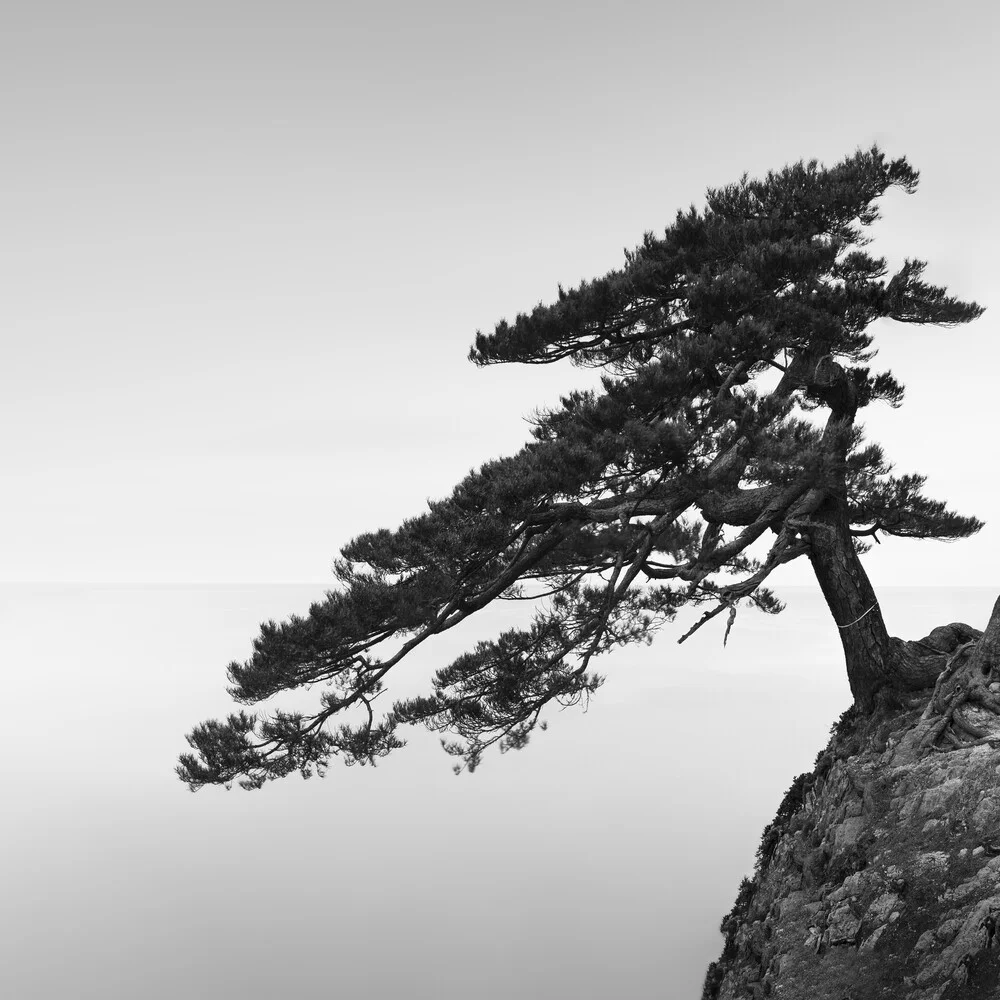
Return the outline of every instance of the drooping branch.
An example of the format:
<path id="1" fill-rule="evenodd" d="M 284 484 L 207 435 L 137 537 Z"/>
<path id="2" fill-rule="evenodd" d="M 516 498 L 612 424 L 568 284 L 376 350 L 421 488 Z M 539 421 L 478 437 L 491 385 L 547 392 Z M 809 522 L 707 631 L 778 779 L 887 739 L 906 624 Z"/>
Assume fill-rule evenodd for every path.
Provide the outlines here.
<path id="1" fill-rule="evenodd" d="M 621 268 L 476 337 L 474 362 L 546 364 L 561 358 L 603 367 L 602 391 L 574 392 L 534 420 L 533 440 L 514 456 L 488 462 L 402 527 L 365 533 L 346 545 L 336 566 L 338 587 L 301 617 L 263 625 L 249 660 L 230 665 L 231 695 L 241 704 L 257 704 L 284 691 L 320 684 L 327 687 L 313 713 L 236 714 L 195 728 L 178 772 L 192 787 L 243 779 L 250 788 L 293 771 L 315 773 L 336 755 L 348 763 L 373 763 L 402 744 L 398 727 L 416 722 L 452 736 L 447 749 L 475 767 L 487 746 L 524 746 L 546 705 L 589 697 L 601 680 L 590 671 L 594 658 L 622 645 L 646 640 L 683 605 L 711 605 L 704 621 L 728 610 L 727 637 L 740 600 L 774 612 L 781 604 L 764 585 L 779 566 L 808 554 L 842 635 L 850 676 L 876 662 L 878 683 L 888 682 L 907 660 L 890 641 L 855 549 L 855 538 L 882 532 L 912 537 L 963 537 L 980 525 L 923 496 L 921 477 L 894 477 L 877 446 L 864 444 L 855 416 L 875 400 L 899 405 L 904 390 L 890 373 L 870 370 L 875 319 L 960 324 L 982 310 L 922 281 L 923 264 L 908 261 L 896 275 L 864 248 L 880 197 L 891 187 L 913 190 L 918 176 L 909 165 L 871 148 L 828 168 L 811 162 L 709 192 L 705 209 L 681 212 L 662 236 L 648 235 Z M 390 672 L 420 647 L 499 599 L 535 601 L 533 624 L 484 643 L 435 675 L 431 694 L 377 713 Z M 754 555 L 770 532 L 774 536 L 763 558 Z M 781 372 L 774 388 L 762 376 Z"/>

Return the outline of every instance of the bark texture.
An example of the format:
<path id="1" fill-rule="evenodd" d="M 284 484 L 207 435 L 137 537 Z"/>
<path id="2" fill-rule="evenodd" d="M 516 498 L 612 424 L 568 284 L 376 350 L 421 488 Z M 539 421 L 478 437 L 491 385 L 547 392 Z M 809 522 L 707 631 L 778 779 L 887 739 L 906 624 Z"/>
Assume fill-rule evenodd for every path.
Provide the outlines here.
<path id="1" fill-rule="evenodd" d="M 952 623 L 934 630 L 929 636 L 917 641 L 904 641 L 889 634 L 872 584 L 857 553 L 844 501 L 829 495 L 808 519 L 809 559 L 840 636 L 851 690 L 857 705 L 864 711 L 872 710 L 880 694 L 888 692 L 908 693 L 933 687 L 945 669 L 950 655 L 959 645 L 976 640 L 974 669 L 984 675 L 989 672 L 989 665 L 1000 663 L 1000 600 L 995 608 L 985 634 L 963 623 Z"/>
<path id="2" fill-rule="evenodd" d="M 837 626 L 844 652 L 849 681 L 856 703 L 863 707 L 871 706 L 878 689 L 901 681 L 901 652 L 888 633 L 875 592 L 859 558 L 851 535 L 844 502 L 828 497 L 811 518 L 809 558 L 825 599 Z"/>

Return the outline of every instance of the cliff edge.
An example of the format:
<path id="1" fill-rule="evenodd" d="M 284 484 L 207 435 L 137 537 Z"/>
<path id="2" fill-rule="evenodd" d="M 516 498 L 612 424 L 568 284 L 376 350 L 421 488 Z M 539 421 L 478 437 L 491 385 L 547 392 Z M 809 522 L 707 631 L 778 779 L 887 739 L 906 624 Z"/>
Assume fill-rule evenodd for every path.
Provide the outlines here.
<path id="1" fill-rule="evenodd" d="M 708 969 L 702 1000 L 775 997 L 784 1000 L 961 1000 L 1000 996 L 1000 719 L 985 712 L 973 721 L 991 731 L 976 743 L 944 750 L 921 746 L 917 737 L 926 727 L 928 693 L 863 717 L 852 708 L 843 715 L 813 771 L 796 778 L 761 840 L 754 877 L 744 880 L 731 913 L 721 923 L 725 941 L 722 957 Z"/>

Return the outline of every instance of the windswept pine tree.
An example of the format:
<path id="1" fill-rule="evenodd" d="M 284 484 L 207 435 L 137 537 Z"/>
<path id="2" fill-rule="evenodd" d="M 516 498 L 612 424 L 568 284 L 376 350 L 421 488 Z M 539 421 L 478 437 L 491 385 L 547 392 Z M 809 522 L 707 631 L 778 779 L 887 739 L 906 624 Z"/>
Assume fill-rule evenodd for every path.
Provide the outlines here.
<path id="1" fill-rule="evenodd" d="M 237 781 L 251 788 L 295 771 L 308 775 L 337 755 L 349 763 L 372 762 L 401 746 L 400 727 L 418 722 L 443 735 L 445 749 L 471 771 L 488 747 L 522 748 L 552 702 L 572 705 L 599 688 L 594 660 L 625 644 L 647 641 L 685 605 L 701 606 L 696 628 L 720 613 L 732 622 L 741 601 L 773 614 L 782 606 L 765 584 L 773 572 L 795 559 L 808 559 L 841 636 L 851 689 L 858 707 L 871 711 L 883 693 L 926 689 L 942 674 L 946 658 L 936 645 L 891 638 L 859 556 L 877 535 L 955 540 L 975 533 L 982 524 L 924 495 L 920 474 L 895 475 L 879 444 L 864 441 L 857 415 L 873 402 L 899 407 L 904 390 L 890 372 L 871 368 L 875 320 L 952 327 L 975 319 L 983 309 L 923 280 L 925 263 L 908 259 L 895 271 L 866 249 L 881 197 L 892 187 L 913 193 L 919 176 L 905 159 L 889 160 L 875 147 L 827 168 L 809 161 L 709 192 L 705 208 L 680 212 L 661 237 L 648 234 L 623 267 L 476 337 L 470 356 L 475 364 L 572 362 L 602 368 L 602 392 L 573 392 L 535 422 L 532 441 L 514 456 L 488 462 L 402 527 L 360 535 L 346 546 L 336 566 L 338 586 L 304 616 L 264 624 L 248 661 L 230 665 L 231 696 L 249 706 L 298 687 L 322 686 L 314 712 L 235 713 L 195 728 L 177 772 L 192 787 Z M 436 673 L 426 696 L 391 703 L 382 697 L 392 669 L 419 645 L 497 600 L 514 597 L 536 601 L 532 623 L 482 642 Z"/>

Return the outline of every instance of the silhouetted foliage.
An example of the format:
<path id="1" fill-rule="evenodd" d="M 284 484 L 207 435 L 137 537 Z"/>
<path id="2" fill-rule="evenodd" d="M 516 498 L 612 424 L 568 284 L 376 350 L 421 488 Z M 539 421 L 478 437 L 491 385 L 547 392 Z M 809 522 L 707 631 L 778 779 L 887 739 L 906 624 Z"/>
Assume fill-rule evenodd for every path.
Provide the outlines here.
<path id="1" fill-rule="evenodd" d="M 759 877 L 769 864 L 775 849 L 786 829 L 792 816 L 803 805 L 806 795 L 815 783 L 816 777 L 813 773 L 802 773 L 796 777 L 784 796 L 774 819 L 765 828 L 756 854 L 755 875 Z"/>
<path id="2" fill-rule="evenodd" d="M 709 966 L 705 978 L 701 1000 L 717 1000 L 719 990 L 724 979 L 725 973 L 725 969 L 721 962 L 717 961 L 713 961 Z"/>
<path id="3" fill-rule="evenodd" d="M 844 638 L 850 679 L 859 701 L 901 672 L 856 553 L 861 536 L 962 538 L 981 526 L 923 495 L 921 475 L 895 476 L 879 445 L 865 442 L 854 417 L 876 400 L 899 406 L 904 390 L 889 371 L 875 371 L 872 326 L 878 319 L 945 326 L 967 323 L 982 311 L 923 280 L 924 263 L 909 259 L 895 270 L 865 249 L 879 199 L 891 188 L 914 191 L 918 175 L 904 159 L 889 160 L 875 147 L 827 168 L 808 161 L 708 192 L 706 208 L 681 211 L 662 236 L 647 235 L 621 268 L 477 336 L 470 356 L 476 364 L 571 362 L 603 368 L 602 391 L 574 391 L 536 420 L 532 441 L 514 456 L 490 461 L 401 528 L 364 533 L 345 546 L 335 569 L 337 586 L 303 616 L 263 624 L 249 660 L 229 666 L 232 698 L 249 706 L 296 688 L 323 687 L 314 712 L 240 713 L 196 727 L 177 771 L 190 786 L 238 781 L 251 788 L 295 771 L 307 777 L 337 755 L 347 763 L 372 763 L 403 744 L 400 727 L 419 723 L 443 735 L 444 748 L 471 771 L 494 743 L 502 750 L 523 748 L 548 705 L 584 702 L 601 684 L 594 660 L 628 643 L 646 642 L 685 605 L 706 608 L 693 630 L 723 612 L 730 628 L 741 601 L 773 614 L 782 605 L 763 584 L 780 565 L 807 555 Z M 378 712 L 389 672 L 415 648 L 500 598 L 536 601 L 532 624 L 483 641 L 434 675 L 429 692 Z M 866 674 L 874 648 L 881 673 Z"/>

